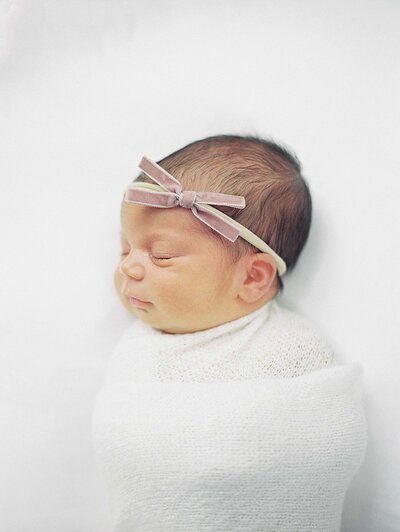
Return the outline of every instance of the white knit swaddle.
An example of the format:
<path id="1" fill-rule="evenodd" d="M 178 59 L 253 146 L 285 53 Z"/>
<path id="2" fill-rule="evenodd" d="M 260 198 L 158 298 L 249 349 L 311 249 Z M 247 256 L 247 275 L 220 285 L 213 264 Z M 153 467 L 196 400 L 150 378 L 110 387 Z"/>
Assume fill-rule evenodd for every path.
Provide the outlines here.
<path id="1" fill-rule="evenodd" d="M 312 325 L 298 315 L 280 307 L 275 300 L 251 314 L 211 329 L 194 333 L 175 335 L 162 333 L 137 320 L 126 332 L 111 356 L 104 385 L 95 401 L 93 415 L 93 432 L 96 455 L 106 481 L 115 532 L 271 531 L 276 532 L 339 532 L 344 495 L 364 456 L 367 439 L 365 417 L 362 402 L 362 366 L 358 364 L 334 366 L 330 349 L 319 337 Z"/>

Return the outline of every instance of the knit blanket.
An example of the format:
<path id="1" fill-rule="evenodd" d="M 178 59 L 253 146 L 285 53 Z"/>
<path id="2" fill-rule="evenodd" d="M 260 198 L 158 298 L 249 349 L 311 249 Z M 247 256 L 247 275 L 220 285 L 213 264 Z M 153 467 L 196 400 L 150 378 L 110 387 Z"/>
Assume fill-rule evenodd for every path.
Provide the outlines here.
<path id="1" fill-rule="evenodd" d="M 248 327 L 252 327 L 252 338 L 257 336 L 254 324 L 271 322 L 271 306 L 213 330 L 181 335 L 168 335 L 137 321 L 116 348 L 110 360 L 105 383 L 95 400 L 93 412 L 93 433 L 96 458 L 105 480 L 114 532 L 197 532 L 204 531 L 339 532 L 343 504 L 346 492 L 365 455 L 367 440 L 367 427 L 362 400 L 362 366 L 358 363 L 325 366 L 293 377 L 262 376 L 258 378 L 195 380 L 193 370 L 199 359 L 192 357 L 194 346 L 208 344 L 226 334 L 222 356 L 216 352 L 220 365 L 227 368 L 232 361 L 227 355 L 242 337 Z M 175 377 L 161 380 L 163 364 L 179 363 L 184 374 L 191 368 L 191 377 L 177 381 Z M 251 341 L 246 341 L 248 359 L 254 351 Z M 264 341 L 264 358 L 268 358 L 268 341 Z M 179 345 L 177 360 L 174 356 L 173 345 Z"/>

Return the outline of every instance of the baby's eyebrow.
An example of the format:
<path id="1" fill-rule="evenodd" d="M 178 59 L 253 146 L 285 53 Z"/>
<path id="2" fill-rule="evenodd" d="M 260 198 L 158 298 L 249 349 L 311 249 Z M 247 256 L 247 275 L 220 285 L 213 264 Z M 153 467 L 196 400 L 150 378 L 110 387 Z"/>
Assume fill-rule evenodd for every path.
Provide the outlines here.
<path id="1" fill-rule="evenodd" d="M 147 236 L 149 237 L 147 238 L 153 239 L 161 237 L 170 236 L 178 236 L 182 234 L 181 231 L 175 230 L 176 229 L 172 229 L 170 230 L 166 230 L 156 231 Z M 122 229 L 120 232 L 120 237 L 123 238 L 125 237 L 125 234 Z"/>

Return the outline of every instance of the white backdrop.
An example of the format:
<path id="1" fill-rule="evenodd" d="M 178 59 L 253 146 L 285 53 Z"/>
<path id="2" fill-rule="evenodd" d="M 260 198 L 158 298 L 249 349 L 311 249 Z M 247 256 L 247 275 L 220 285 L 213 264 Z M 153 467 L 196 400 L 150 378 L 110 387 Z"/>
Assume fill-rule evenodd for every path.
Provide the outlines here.
<path id="1" fill-rule="evenodd" d="M 256 134 L 271 136 L 293 148 L 301 160 L 313 194 L 314 218 L 309 241 L 294 272 L 287 278 L 282 304 L 305 314 L 321 328 L 342 362 L 361 361 L 364 367 L 365 402 L 369 426 L 369 442 L 365 464 L 353 480 L 344 504 L 343 531 L 388 532 L 400 531 L 400 461 L 398 312 L 399 300 L 399 186 L 400 2 L 387 0 L 339 1 L 301 0 L 183 1 L 64 0 L 0 1 L 0 149 L 1 157 L 0 234 L 1 431 L 0 476 L 0 530 L 6 532 L 108 532 L 110 528 L 104 490 L 94 461 L 90 431 L 92 401 L 99 390 L 110 351 L 131 318 L 115 295 L 112 278 L 119 252 L 119 209 L 123 191 L 138 172 L 137 164 L 144 153 L 155 161 L 199 137 L 223 133 Z"/>

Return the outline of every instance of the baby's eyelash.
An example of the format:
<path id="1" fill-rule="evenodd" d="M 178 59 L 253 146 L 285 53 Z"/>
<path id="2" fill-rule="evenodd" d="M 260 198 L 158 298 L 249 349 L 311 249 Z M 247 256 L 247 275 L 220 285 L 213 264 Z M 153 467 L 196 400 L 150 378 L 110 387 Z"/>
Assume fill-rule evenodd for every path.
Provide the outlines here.
<path id="1" fill-rule="evenodd" d="M 148 255 L 155 260 L 170 260 L 173 258 L 171 257 L 157 257 L 151 254 Z M 124 253 L 120 253 L 121 256 L 125 256 L 129 254 L 128 252 Z"/>
<path id="2" fill-rule="evenodd" d="M 151 257 L 155 260 L 169 260 L 172 258 L 168 257 L 155 257 L 154 255 L 150 254 Z"/>

